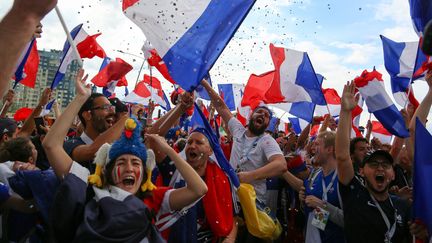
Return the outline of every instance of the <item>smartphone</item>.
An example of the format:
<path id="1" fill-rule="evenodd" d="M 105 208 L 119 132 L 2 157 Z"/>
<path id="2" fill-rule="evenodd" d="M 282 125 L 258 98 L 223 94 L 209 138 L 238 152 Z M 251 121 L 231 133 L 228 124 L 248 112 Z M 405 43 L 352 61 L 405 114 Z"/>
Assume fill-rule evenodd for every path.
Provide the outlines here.
<path id="1" fill-rule="evenodd" d="M 44 117 L 35 117 L 34 120 L 37 131 L 38 134 L 40 135 L 44 135 L 47 133 L 39 126 L 46 126 L 45 122 L 43 118 Z"/>

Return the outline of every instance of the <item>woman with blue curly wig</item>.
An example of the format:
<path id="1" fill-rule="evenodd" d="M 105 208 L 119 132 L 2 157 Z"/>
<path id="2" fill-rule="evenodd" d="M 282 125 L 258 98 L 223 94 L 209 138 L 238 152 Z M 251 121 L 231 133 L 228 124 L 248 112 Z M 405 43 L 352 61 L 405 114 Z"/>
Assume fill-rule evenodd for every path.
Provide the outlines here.
<path id="1" fill-rule="evenodd" d="M 179 189 L 157 188 L 150 181 L 152 167 L 154 167 L 154 155 L 151 150 L 147 150 L 140 138 L 140 124 L 133 119 L 128 119 L 125 124 L 125 129 L 120 139 L 116 141 L 111 145 L 105 144 L 101 146 L 95 157 L 96 171 L 94 175 L 90 175 L 88 169 L 73 161 L 63 149 L 63 140 L 68 130 L 80 108 L 91 94 L 90 86 L 84 84 L 87 77 L 83 78 L 83 70 L 79 71 L 76 83 L 76 96 L 50 130 L 44 140 L 43 145 L 50 163 L 61 182 L 52 206 L 52 224 L 55 240 L 59 242 L 159 242 L 163 241 L 153 223 L 156 218 L 152 216 L 157 212 L 156 216 L 181 210 L 201 198 L 207 191 L 206 185 L 192 167 L 185 161 L 168 145 L 164 139 L 156 135 L 147 135 L 146 139 L 157 145 L 161 152 L 169 156 L 174 162 L 177 169 L 182 175 L 188 186 Z"/>

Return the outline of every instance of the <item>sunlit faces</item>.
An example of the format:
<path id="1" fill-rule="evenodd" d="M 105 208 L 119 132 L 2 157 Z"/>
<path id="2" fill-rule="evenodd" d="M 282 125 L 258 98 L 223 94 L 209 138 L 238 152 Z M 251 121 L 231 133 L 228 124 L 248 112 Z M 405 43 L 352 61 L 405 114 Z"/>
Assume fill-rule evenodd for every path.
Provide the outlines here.
<path id="1" fill-rule="evenodd" d="M 111 177 L 114 185 L 124 190 L 134 194 L 138 191 L 142 183 L 144 170 L 143 163 L 140 158 L 134 155 L 129 154 L 125 154 L 120 156 L 115 160 L 113 168 L 111 172 Z"/>
<path id="2" fill-rule="evenodd" d="M 319 164 L 320 165 L 326 162 L 330 154 L 334 152 L 332 150 L 333 148 L 332 146 L 328 147 L 325 147 L 325 144 L 322 137 L 317 137 L 314 142 L 315 152 L 315 162 Z"/>
<path id="3" fill-rule="evenodd" d="M 113 125 L 115 120 L 115 108 L 114 108 L 106 97 L 101 96 L 94 99 L 92 108 L 90 109 L 91 117 L 91 121 L 90 121 L 94 129 L 99 133 L 101 133 L 105 131 Z"/>
<path id="4" fill-rule="evenodd" d="M 192 133 L 191 133 L 187 140 L 186 147 L 185 146 L 186 159 L 189 164 L 197 171 L 203 168 L 209 157 L 212 153 L 212 149 L 207 138 L 201 133 L 199 132 L 194 132 Z"/>
<path id="5" fill-rule="evenodd" d="M 264 133 L 270 121 L 270 115 L 269 111 L 265 108 L 257 108 L 252 114 L 250 117 L 249 121 L 248 128 L 253 134 L 258 136 Z"/>
<path id="6" fill-rule="evenodd" d="M 385 157 L 381 156 L 374 156 L 373 158 L 369 159 L 369 161 L 365 164 L 363 168 L 360 168 L 360 174 L 364 177 L 367 182 L 368 188 L 376 193 L 382 193 L 387 192 L 390 183 L 394 178 L 394 171 L 391 163 Z"/>

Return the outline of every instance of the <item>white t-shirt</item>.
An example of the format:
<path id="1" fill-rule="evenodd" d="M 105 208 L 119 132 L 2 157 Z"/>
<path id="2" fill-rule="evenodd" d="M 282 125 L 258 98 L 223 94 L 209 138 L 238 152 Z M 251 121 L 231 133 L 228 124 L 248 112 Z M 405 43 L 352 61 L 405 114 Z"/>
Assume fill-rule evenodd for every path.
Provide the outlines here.
<path id="1" fill-rule="evenodd" d="M 228 127 L 233 136 L 233 143 L 230 160 L 230 163 L 233 168 L 242 171 L 252 171 L 262 167 L 268 163 L 271 156 L 279 154 L 284 155 L 274 138 L 267 134 L 264 134 L 258 137 L 249 137 L 245 135 L 246 129 L 234 116 L 228 123 Z M 252 183 L 255 189 L 257 197 L 260 201 L 266 202 L 265 193 L 266 195 L 266 181 L 265 179 L 259 180 Z"/>

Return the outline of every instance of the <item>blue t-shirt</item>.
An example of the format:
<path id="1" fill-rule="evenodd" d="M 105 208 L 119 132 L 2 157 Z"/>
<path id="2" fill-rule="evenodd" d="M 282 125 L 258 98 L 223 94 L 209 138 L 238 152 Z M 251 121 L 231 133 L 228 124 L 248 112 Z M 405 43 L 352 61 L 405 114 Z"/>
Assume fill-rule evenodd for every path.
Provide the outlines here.
<path id="1" fill-rule="evenodd" d="M 335 176 L 336 170 L 326 176 L 325 177 L 321 169 L 320 171 L 316 172 L 317 174 L 312 176 L 311 180 L 305 180 L 304 184 L 306 191 L 306 195 L 312 195 L 322 200 L 323 200 L 323 191 L 322 180 L 324 180 L 324 184 L 327 189 L 330 183 L 333 183 L 331 187 L 328 189 L 327 196 L 327 202 L 341 209 L 341 207 L 338 195 L 338 175 Z M 343 228 L 337 225 L 329 220 L 324 231 L 320 231 L 321 239 L 323 243 L 328 242 L 345 242 Z M 313 212 L 313 208 L 305 207 L 305 213 L 307 217 L 312 210 Z"/>

